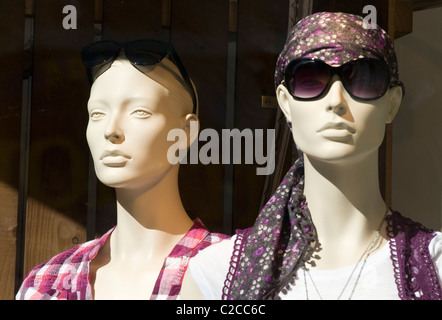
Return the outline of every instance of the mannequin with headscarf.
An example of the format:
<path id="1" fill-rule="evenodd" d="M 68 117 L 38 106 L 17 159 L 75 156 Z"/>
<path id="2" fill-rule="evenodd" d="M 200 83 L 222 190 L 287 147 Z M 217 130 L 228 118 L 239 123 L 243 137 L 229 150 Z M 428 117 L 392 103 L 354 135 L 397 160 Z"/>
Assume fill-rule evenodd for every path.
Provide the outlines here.
<path id="1" fill-rule="evenodd" d="M 399 80 L 396 57 L 389 36 L 380 28 L 364 30 L 362 18 L 351 14 L 322 12 L 314 14 L 301 20 L 291 31 L 276 64 L 275 85 L 278 102 L 286 118 L 299 152 L 298 159 L 286 175 L 275 193 L 261 211 L 253 227 L 240 231 L 230 240 L 210 248 L 196 259 L 209 260 L 209 254 L 232 255 L 231 260 L 218 268 L 220 276 L 225 282 L 205 274 L 201 260 L 195 268 L 191 266 L 192 274 L 203 274 L 199 286 L 206 297 L 233 299 L 440 299 L 442 293 L 440 279 L 442 268 L 442 235 L 407 219 L 387 207 L 380 193 L 378 177 L 378 149 L 384 138 L 386 124 L 393 120 L 399 108 L 405 88 Z M 217 293 L 207 288 L 207 283 L 216 288 Z M 222 290 L 217 282 L 223 282 Z"/>
<path id="2" fill-rule="evenodd" d="M 142 40 L 122 45 L 109 41 L 94 43 L 83 50 L 83 57 L 92 85 L 88 105 L 89 121 L 86 135 L 98 179 L 106 185 L 116 189 L 117 225 L 101 238 L 79 246 L 50 260 L 47 264 L 35 268 L 26 279 L 17 297 L 23 299 L 173 299 L 183 296 L 188 299 L 199 298 L 199 291 L 195 290 L 191 281 L 184 279 L 189 260 L 200 250 L 223 239 L 223 235 L 209 233 L 199 219 L 191 220 L 182 204 L 178 187 L 179 164 L 171 164 L 166 154 L 173 143 L 166 138 L 172 129 L 183 129 L 189 138 L 179 147 L 186 150 L 196 137 L 190 131 L 190 121 L 197 121 L 197 102 L 195 90 L 175 51 L 169 44 L 151 40 Z M 57 275 L 55 279 L 38 279 L 46 268 Z"/>

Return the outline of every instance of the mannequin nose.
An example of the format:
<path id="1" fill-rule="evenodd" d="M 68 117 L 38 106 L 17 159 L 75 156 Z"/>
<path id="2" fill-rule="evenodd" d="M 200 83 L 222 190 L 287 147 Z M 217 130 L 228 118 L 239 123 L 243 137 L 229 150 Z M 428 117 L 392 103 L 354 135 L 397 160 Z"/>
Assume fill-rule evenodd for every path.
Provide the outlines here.
<path id="1" fill-rule="evenodd" d="M 335 114 L 341 115 L 345 114 L 347 111 L 347 102 L 344 93 L 345 88 L 343 86 L 342 82 L 339 80 L 333 82 L 329 90 L 328 95 L 327 111 L 337 113 Z"/>
<path id="2" fill-rule="evenodd" d="M 114 144 L 121 144 L 123 141 L 124 143 L 125 137 L 123 132 L 121 129 L 113 128 L 109 128 L 109 129 L 105 131 L 105 139 L 109 141 Z"/>

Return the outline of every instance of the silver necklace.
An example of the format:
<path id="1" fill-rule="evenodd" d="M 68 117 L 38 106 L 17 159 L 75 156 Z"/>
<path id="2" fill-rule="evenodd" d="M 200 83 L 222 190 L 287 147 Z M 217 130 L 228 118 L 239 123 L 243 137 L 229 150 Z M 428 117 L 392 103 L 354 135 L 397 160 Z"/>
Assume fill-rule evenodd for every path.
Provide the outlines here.
<path id="1" fill-rule="evenodd" d="M 356 280 L 349 297 L 348 300 L 351 300 L 361 275 L 363 269 L 364 269 L 366 262 L 368 258 L 374 250 L 373 250 L 376 246 L 377 241 L 380 237 L 380 230 L 382 226 L 389 211 L 389 208 L 387 208 L 386 212 L 376 232 L 374 237 L 370 243 L 364 251 L 357 262 L 345 284 L 337 298 L 337 300 L 340 300 L 352 277 L 365 255 L 365 258 L 357 276 Z M 309 300 L 308 294 L 308 290 L 306 276 L 307 273 L 317 293 L 321 300 L 323 299 L 308 269 L 307 270 L 304 266 L 303 270 L 304 274 L 304 282 L 306 293 L 306 299 Z"/>

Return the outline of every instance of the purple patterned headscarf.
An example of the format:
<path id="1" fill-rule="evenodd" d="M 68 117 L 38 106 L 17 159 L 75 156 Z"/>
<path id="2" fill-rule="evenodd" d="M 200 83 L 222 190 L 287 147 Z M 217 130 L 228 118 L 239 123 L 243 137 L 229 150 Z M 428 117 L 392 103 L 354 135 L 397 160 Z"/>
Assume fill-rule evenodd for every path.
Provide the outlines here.
<path id="1" fill-rule="evenodd" d="M 274 194 L 261 211 L 252 228 L 238 231 L 227 277 L 222 294 L 223 299 L 278 299 L 280 294 L 284 294 L 289 286 L 294 283 L 297 270 L 307 263 L 313 263 L 311 259 L 319 247 L 315 228 L 303 193 L 304 171 L 302 151 L 300 156 L 288 172 Z M 381 29 L 364 29 L 362 17 L 345 13 L 320 12 L 309 16 L 298 22 L 290 32 L 283 50 L 278 58 L 275 75 L 275 87 L 279 85 L 283 79 L 286 66 L 294 59 L 302 57 L 314 57 L 333 65 L 339 65 L 358 58 L 372 58 L 384 60 L 390 69 L 391 79 L 391 86 L 402 85 L 398 78 L 397 60 L 389 36 Z"/>
<path id="2" fill-rule="evenodd" d="M 355 59 L 364 58 L 372 58 L 385 61 L 389 69 L 391 77 L 391 86 L 400 86 L 404 89 L 403 83 L 399 80 L 397 59 L 394 50 L 393 45 L 388 35 L 383 29 L 378 26 L 372 29 L 368 28 L 364 28 L 363 17 L 347 13 L 335 12 L 320 12 L 309 16 L 298 22 L 288 35 L 284 48 L 280 54 L 276 64 L 275 77 L 275 88 L 281 83 L 284 77 L 284 73 L 287 66 L 292 60 L 299 58 L 314 58 L 322 60 L 329 64 L 338 66 Z"/>

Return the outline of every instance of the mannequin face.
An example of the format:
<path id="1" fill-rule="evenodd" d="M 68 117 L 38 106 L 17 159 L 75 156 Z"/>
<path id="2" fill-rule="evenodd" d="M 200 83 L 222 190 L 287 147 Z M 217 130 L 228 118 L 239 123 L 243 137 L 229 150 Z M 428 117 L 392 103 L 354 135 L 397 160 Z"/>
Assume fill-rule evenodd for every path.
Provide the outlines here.
<path id="1" fill-rule="evenodd" d="M 127 60 L 116 60 L 110 69 L 97 78 L 92 87 L 88 105 L 89 121 L 87 129 L 87 139 L 94 162 L 95 170 L 98 178 L 106 185 L 118 188 L 136 188 L 153 185 L 162 179 L 172 167 L 167 160 L 167 150 L 173 142 L 167 141 L 167 133 L 174 128 L 184 128 L 186 124 L 186 113 L 182 104 L 170 90 L 134 68 Z"/>
<path id="2" fill-rule="evenodd" d="M 348 94 L 337 76 L 336 76 L 328 92 L 318 99 L 311 101 L 299 101 L 294 99 L 283 84 L 277 88 L 277 96 L 281 109 L 292 124 L 292 132 L 295 143 L 307 156 L 329 162 L 340 161 L 362 157 L 377 151 L 383 140 L 385 132 L 385 125 L 393 120 L 401 100 L 401 87 L 390 88 L 384 96 L 376 100 L 368 101 L 356 101 Z"/>

